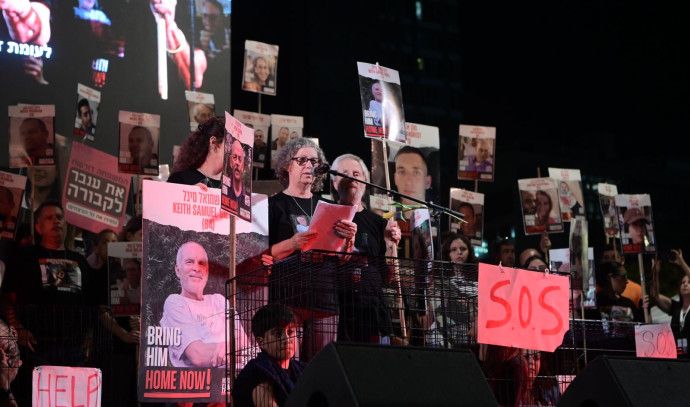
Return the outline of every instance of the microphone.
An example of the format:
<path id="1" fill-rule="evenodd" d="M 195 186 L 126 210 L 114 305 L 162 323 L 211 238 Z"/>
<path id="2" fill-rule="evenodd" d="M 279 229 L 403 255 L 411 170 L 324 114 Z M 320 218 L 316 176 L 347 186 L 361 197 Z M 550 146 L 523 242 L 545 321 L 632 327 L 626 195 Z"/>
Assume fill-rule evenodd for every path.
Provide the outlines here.
<path id="1" fill-rule="evenodd" d="M 312 176 L 320 176 L 329 173 L 331 168 L 329 164 L 324 163 L 318 166 L 312 167 L 311 172 Z"/>

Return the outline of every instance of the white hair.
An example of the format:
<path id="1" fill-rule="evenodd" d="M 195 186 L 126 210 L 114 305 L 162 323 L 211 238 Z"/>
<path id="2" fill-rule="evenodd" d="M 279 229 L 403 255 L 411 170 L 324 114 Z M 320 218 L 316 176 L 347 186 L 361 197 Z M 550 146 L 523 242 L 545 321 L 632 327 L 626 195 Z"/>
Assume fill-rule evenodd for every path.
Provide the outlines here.
<path id="1" fill-rule="evenodd" d="M 363 171 L 364 177 L 366 182 L 370 182 L 370 173 L 366 165 L 363 160 L 359 157 L 355 155 L 347 153 L 349 154 L 344 154 L 337 157 L 332 163 L 331 168 L 336 171 L 339 171 L 338 168 L 341 162 L 346 159 L 351 159 L 359 163 Z M 335 182 L 335 175 L 331 174 L 331 180 Z"/>

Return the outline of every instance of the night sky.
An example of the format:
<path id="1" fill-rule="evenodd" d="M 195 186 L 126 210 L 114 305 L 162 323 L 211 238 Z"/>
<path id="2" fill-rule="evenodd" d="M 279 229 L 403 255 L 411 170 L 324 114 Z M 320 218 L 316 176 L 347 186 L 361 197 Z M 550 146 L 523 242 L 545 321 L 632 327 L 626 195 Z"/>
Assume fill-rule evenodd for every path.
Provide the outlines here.
<path id="1" fill-rule="evenodd" d="M 348 151 L 369 159 L 369 142 L 363 138 L 356 70 L 356 61 L 378 63 L 400 71 L 407 121 L 438 126 L 441 134 L 443 198 L 450 187 L 475 188 L 472 182 L 455 180 L 458 124 L 497 126 L 496 182 L 479 184 L 478 191 L 486 195 L 485 235 L 488 240 L 515 230 L 519 249 L 539 243 L 534 238 L 524 237 L 516 179 L 547 175 L 547 167 L 580 168 L 586 183 L 609 182 L 617 185 L 620 194 L 651 193 L 659 249 L 688 248 L 690 243 L 681 213 L 686 201 L 690 163 L 680 146 L 687 131 L 689 39 L 687 24 L 688 6 L 666 8 L 656 5 L 621 2 L 517 3 L 457 2 L 447 1 L 421 2 L 422 19 L 417 18 L 415 1 L 335 2 L 272 2 L 272 7 L 257 8 L 253 2 L 233 2 L 233 84 L 239 83 L 244 39 L 280 44 L 278 97 L 262 97 L 263 113 L 305 115 L 305 134 L 318 137 L 329 159 Z M 256 110 L 258 98 L 233 86 L 233 108 Z M 590 245 L 604 244 L 600 217 L 590 220 Z M 415 57 L 436 59 L 441 68 L 432 73 L 420 70 Z M 598 213 L 594 192 L 584 191 L 589 213 Z M 567 246 L 567 233 L 551 236 L 555 247 Z M 434 96 L 432 103 L 422 103 L 425 83 Z M 444 91 L 430 89 L 441 81 Z M 459 57 L 460 64 L 448 62 Z"/>

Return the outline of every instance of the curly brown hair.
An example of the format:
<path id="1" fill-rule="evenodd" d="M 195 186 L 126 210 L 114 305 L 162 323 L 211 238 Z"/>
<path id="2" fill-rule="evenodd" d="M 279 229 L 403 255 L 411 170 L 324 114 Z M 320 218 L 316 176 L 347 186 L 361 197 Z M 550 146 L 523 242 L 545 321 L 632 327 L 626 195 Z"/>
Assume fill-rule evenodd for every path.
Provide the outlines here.
<path id="1" fill-rule="evenodd" d="M 197 130 L 191 133 L 181 147 L 179 155 L 176 160 L 173 167 L 172 172 L 187 170 L 194 170 L 198 168 L 203 164 L 207 157 L 209 152 L 209 142 L 211 137 L 215 137 L 214 145 L 219 146 L 223 143 L 226 132 L 225 127 L 225 122 L 224 117 L 216 116 L 199 125 Z"/>
<path id="2" fill-rule="evenodd" d="M 308 138 L 298 138 L 290 141 L 281 149 L 278 152 L 274 161 L 275 165 L 275 175 L 285 189 L 289 186 L 289 179 L 288 168 L 295 154 L 302 148 L 313 148 L 317 153 L 317 155 L 323 165 L 328 163 L 323 152 L 318 145 Z M 314 177 L 311 189 L 312 192 L 320 192 L 323 188 L 323 181 L 326 176 L 325 174 Z"/>

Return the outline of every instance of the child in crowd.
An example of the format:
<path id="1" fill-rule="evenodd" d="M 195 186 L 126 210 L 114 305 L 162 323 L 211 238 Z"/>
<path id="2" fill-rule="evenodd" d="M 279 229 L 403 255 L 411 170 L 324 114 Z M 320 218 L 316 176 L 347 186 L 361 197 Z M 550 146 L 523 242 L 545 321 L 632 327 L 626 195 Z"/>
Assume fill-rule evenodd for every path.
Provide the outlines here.
<path id="1" fill-rule="evenodd" d="M 287 307 L 277 304 L 269 304 L 259 309 L 252 319 L 251 329 L 262 352 L 242 369 L 236 380 L 232 395 L 235 406 L 284 406 L 290 393 L 306 367 L 306 363 L 293 359 L 298 346 L 297 325 L 294 313 Z"/>

